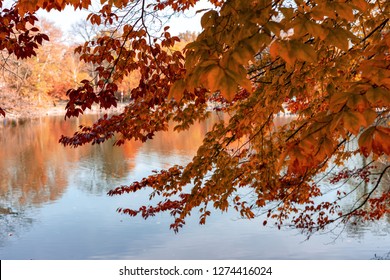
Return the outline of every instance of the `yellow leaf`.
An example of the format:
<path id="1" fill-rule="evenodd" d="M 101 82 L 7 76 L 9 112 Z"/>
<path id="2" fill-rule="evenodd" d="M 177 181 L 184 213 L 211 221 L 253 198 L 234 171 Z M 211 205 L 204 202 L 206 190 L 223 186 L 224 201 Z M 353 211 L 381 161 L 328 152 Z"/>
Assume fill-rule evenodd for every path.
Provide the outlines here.
<path id="1" fill-rule="evenodd" d="M 280 8 L 280 10 L 283 14 L 283 15 L 287 20 L 291 20 L 293 17 L 294 13 L 294 9 L 292 8 Z"/>
<path id="2" fill-rule="evenodd" d="M 223 96 L 228 100 L 232 100 L 235 95 L 235 94 L 237 91 L 237 87 L 238 85 L 236 81 L 233 77 L 226 73 L 227 74 L 222 76 L 220 83 L 220 91 Z"/>
<path id="3" fill-rule="evenodd" d="M 259 52 L 265 48 L 267 46 L 268 46 L 271 41 L 271 37 L 268 35 L 264 33 L 256 33 L 256 34 L 250 37 L 245 40 L 247 44 L 252 50 L 253 54 L 255 54 Z"/>
<path id="4" fill-rule="evenodd" d="M 294 21 L 294 36 L 299 38 L 309 33 L 311 36 L 320 38 L 321 40 L 325 39 L 329 31 L 325 28 L 311 20 L 307 19 L 307 18 L 303 16 L 298 18 Z"/>
<path id="5" fill-rule="evenodd" d="M 17 4 L 18 10 L 19 15 L 23 16 L 28 12 L 30 12 L 32 15 L 37 9 L 37 0 L 19 0 Z"/>
<path id="6" fill-rule="evenodd" d="M 343 114 L 340 112 L 341 113 L 337 113 L 333 118 L 331 122 L 329 127 L 330 133 L 333 133 L 339 126 L 341 119 L 342 121 Z"/>
<path id="7" fill-rule="evenodd" d="M 307 137 L 300 142 L 299 147 L 302 152 L 302 154 L 306 155 L 310 155 L 313 151 L 315 147 L 316 144 L 317 146 L 317 142 L 315 138 L 311 136 L 310 136 L 308 137 Z"/>

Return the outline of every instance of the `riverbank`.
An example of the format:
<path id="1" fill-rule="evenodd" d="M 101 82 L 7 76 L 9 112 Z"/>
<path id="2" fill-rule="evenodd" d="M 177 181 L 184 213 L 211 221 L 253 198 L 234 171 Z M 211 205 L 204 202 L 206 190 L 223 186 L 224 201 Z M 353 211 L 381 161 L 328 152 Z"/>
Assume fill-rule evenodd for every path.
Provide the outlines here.
<path id="1" fill-rule="evenodd" d="M 45 104 L 37 105 L 26 103 L 20 104 L 20 106 L 15 107 L 11 109 L 5 109 L 6 114 L 4 118 L 1 114 L 0 119 L 18 120 L 19 119 L 32 119 L 41 117 L 46 116 L 65 116 L 66 110 L 65 111 L 66 102 L 62 102 L 54 103 L 50 104 Z M 98 105 L 92 106 L 92 108 L 85 111 L 84 114 L 110 113 L 118 113 L 122 111 L 127 104 L 125 103 L 120 103 L 117 107 L 108 109 L 101 109 Z"/>

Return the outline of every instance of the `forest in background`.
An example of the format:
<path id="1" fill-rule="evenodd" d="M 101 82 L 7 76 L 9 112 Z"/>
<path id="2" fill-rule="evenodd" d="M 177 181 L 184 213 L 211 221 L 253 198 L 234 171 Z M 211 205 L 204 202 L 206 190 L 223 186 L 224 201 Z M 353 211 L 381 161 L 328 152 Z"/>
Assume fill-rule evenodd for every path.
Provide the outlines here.
<path id="1" fill-rule="evenodd" d="M 80 21 L 72 26 L 72 32 L 65 37 L 61 29 L 57 28 L 54 23 L 44 19 L 40 19 L 39 24 L 39 29 L 45 31 L 51 40 L 42 42 L 42 46 L 37 51 L 36 55 L 25 59 L 17 59 L 14 54 L 9 54 L 6 50 L 0 51 L 0 107 L 4 109 L 8 117 L 33 117 L 39 115 L 45 114 L 48 108 L 56 107 L 65 108 L 65 104 L 68 99 L 66 92 L 70 89 L 77 87 L 82 80 L 93 80 L 96 75 L 94 68 L 96 65 L 82 61 L 79 54 L 74 52 L 77 45 L 76 41 L 80 39 L 85 40 L 92 40 L 103 33 L 87 21 Z M 140 76 L 138 72 L 133 72 L 128 76 L 119 84 L 117 97 L 119 101 L 128 101 L 131 89 L 135 87 L 139 82 Z M 182 48 L 189 42 L 196 39 L 197 33 L 188 31 L 178 35 L 182 41 L 175 48 Z"/>

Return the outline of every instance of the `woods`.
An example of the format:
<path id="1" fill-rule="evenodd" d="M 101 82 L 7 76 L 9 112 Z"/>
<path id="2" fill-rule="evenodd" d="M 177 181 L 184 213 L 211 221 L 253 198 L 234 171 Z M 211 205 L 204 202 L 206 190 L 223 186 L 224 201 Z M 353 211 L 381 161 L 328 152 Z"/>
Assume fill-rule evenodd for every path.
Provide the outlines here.
<path id="1" fill-rule="evenodd" d="M 390 213 L 390 190 L 384 179 L 389 173 L 390 136 L 389 119 L 390 89 L 390 2 L 385 0 L 253 0 L 208 0 L 215 7 L 202 12 L 202 32 L 181 51 L 180 38 L 169 33 L 169 27 L 161 24 L 164 13 L 180 14 L 194 6 L 197 0 L 113 0 L 101 0 L 101 10 L 90 14 L 86 20 L 102 29 L 96 37 L 75 48 L 75 55 L 84 63 L 93 67 L 93 74 L 79 79 L 78 85 L 67 90 L 66 118 L 77 117 L 96 104 L 105 109 L 117 105 L 117 91 L 130 90 L 131 103 L 120 114 L 103 117 L 91 126 L 83 126 L 72 136 L 61 136 L 62 145 L 75 147 L 89 143 L 98 144 L 114 137 L 118 146 L 129 140 L 148 141 L 159 131 L 164 131 L 173 125 L 177 131 L 187 130 L 193 123 L 210 117 L 210 104 L 219 104 L 214 109 L 228 115 L 228 121 L 220 121 L 207 133 L 194 158 L 186 166 L 173 166 L 166 170 L 158 171 L 143 180 L 113 189 L 108 195 L 122 195 L 150 188 L 150 199 L 159 199 L 156 204 L 142 206 L 136 209 L 120 208 L 118 212 L 146 218 L 167 211 L 173 216 L 172 229 L 177 232 L 191 213 L 198 215 L 202 225 L 214 209 L 225 211 L 235 209 L 240 216 L 251 219 L 263 213 L 262 222 L 294 226 L 310 234 L 334 222 L 353 222 L 379 219 Z M 34 14 L 38 9 L 61 10 L 68 4 L 77 9 L 91 6 L 90 0 L 19 0 L 9 9 L 3 9 L 0 18 L 0 50 L 14 56 L 21 61 L 39 56 L 50 36 L 44 26 L 37 29 L 38 23 Z M 287 110 L 294 116 L 286 124 L 277 124 L 277 115 Z M 349 209 L 340 209 L 339 204 L 343 199 L 353 199 Z M 335 193 L 331 201 L 321 200 L 325 191 Z M 356 187 L 345 191 L 344 182 L 353 180 Z M 364 158 L 363 165 L 351 166 L 358 155 Z M 131 84 L 126 83 L 130 76 L 137 80 Z M 44 70 L 33 70 L 34 75 Z"/>

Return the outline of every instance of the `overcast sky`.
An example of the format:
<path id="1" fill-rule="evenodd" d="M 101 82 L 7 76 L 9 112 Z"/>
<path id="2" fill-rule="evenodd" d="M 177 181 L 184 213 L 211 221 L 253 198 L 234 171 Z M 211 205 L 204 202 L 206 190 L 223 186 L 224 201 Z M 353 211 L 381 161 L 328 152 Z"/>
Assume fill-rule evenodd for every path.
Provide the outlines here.
<path id="1" fill-rule="evenodd" d="M 201 30 L 200 20 L 202 13 L 196 14 L 196 11 L 201 9 L 210 8 L 211 6 L 207 1 L 201 0 L 195 7 L 195 8 L 188 13 L 187 17 L 182 16 L 180 17 L 173 17 L 169 23 L 170 29 L 170 33 L 173 35 L 177 35 L 182 32 L 189 31 L 193 31 L 200 32 Z M 55 23 L 56 26 L 63 30 L 64 34 L 68 33 L 71 29 L 71 25 L 84 18 L 85 19 L 89 13 L 88 11 L 75 10 L 71 7 L 67 7 L 64 11 L 59 12 L 55 11 L 48 13 L 42 10 L 38 11 L 38 16 L 43 17 Z"/>

